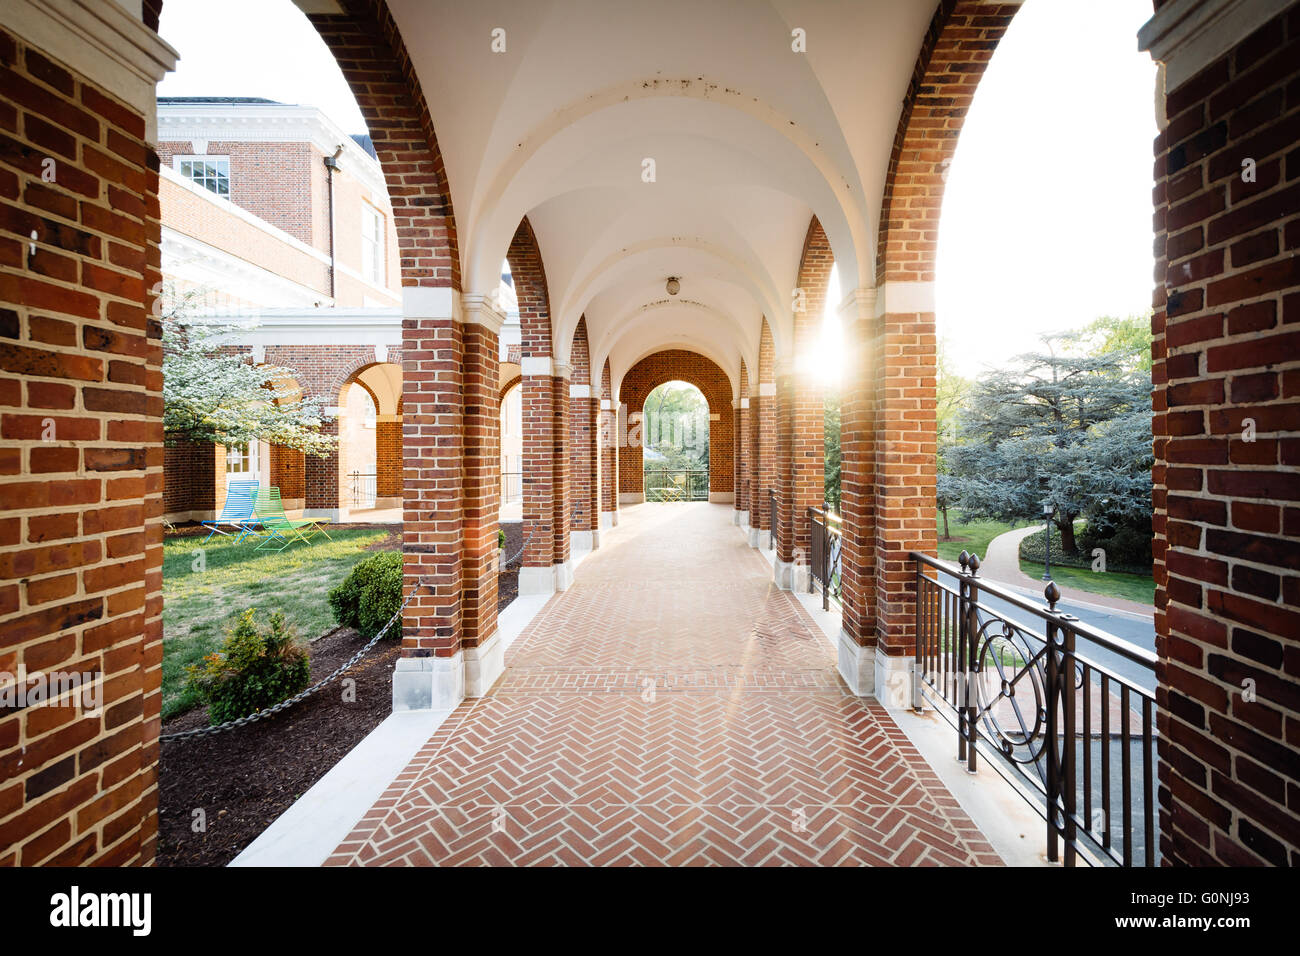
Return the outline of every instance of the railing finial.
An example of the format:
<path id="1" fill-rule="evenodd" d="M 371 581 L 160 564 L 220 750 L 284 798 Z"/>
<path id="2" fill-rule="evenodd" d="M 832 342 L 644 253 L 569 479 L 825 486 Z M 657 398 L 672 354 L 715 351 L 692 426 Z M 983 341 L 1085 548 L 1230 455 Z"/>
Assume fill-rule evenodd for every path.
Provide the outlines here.
<path id="1" fill-rule="evenodd" d="M 1059 588 L 1053 580 L 1047 584 L 1044 590 L 1044 595 L 1048 602 L 1049 610 L 1055 612 L 1055 606 L 1060 599 L 1061 593 Z"/>
<path id="2" fill-rule="evenodd" d="M 972 576 L 976 576 L 981 565 L 981 562 L 977 554 L 970 554 L 969 565 L 970 573 Z"/>
<path id="3" fill-rule="evenodd" d="M 959 563 L 964 573 L 972 555 L 968 552 L 964 550 L 959 554 Z"/>

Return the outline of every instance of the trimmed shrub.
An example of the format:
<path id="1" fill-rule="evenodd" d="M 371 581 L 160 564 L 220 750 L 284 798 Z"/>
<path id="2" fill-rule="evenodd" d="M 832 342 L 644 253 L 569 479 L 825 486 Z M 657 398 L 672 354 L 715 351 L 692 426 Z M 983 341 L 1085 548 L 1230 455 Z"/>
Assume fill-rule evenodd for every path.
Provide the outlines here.
<path id="1" fill-rule="evenodd" d="M 338 624 L 356 629 L 366 639 L 375 636 L 402 604 L 403 556 L 398 552 L 381 552 L 358 563 L 343 582 L 329 592 L 328 601 Z M 395 626 L 388 634 L 393 637 L 401 637 L 401 626 Z"/>
<path id="2" fill-rule="evenodd" d="M 1054 565 L 1091 570 L 1094 560 L 1092 552 L 1097 548 L 1105 550 L 1107 570 L 1145 575 L 1152 574 L 1151 535 L 1130 526 L 1112 530 L 1106 537 L 1097 535 L 1087 528 L 1076 532 L 1076 540 L 1079 550 L 1075 556 L 1063 552 L 1059 530 L 1052 526 L 1051 559 Z M 1046 548 L 1046 536 L 1041 530 L 1021 540 L 1019 558 L 1039 563 L 1044 563 Z"/>
<path id="3" fill-rule="evenodd" d="M 230 629 L 220 651 L 206 656 L 201 663 L 187 667 L 187 687 L 208 705 L 210 723 L 215 725 L 260 711 L 292 696 L 305 688 L 310 680 L 309 654 L 280 612 L 273 613 L 268 626 L 259 625 L 255 618 L 255 610 L 250 608 L 244 611 Z"/>

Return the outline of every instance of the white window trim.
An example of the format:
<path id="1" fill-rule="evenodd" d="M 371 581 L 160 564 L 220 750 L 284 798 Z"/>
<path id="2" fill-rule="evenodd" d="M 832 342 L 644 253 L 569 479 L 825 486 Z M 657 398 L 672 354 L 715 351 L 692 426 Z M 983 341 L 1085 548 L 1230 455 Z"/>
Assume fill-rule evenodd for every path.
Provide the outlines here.
<path id="1" fill-rule="evenodd" d="M 379 288 L 386 288 L 387 274 L 387 217 L 379 207 L 363 198 L 362 203 L 362 245 L 363 253 L 366 241 L 373 241 L 377 245 L 378 253 L 376 265 L 379 274 L 372 276 L 368 274 L 369 263 L 363 254 L 360 275 L 368 283 Z M 370 215 L 374 217 L 374 223 L 377 227 L 376 234 L 373 238 L 367 233 L 367 227 L 371 224 L 369 220 Z"/>
<path id="2" fill-rule="evenodd" d="M 172 157 L 172 169 L 179 177 L 195 187 L 212 196 L 227 203 L 231 202 L 229 192 L 224 196 L 187 176 L 181 170 L 181 164 L 186 161 L 193 162 L 205 162 L 217 160 L 224 160 L 226 165 L 226 177 L 228 185 L 233 185 L 233 178 L 230 172 L 230 156 L 226 154 L 177 154 Z"/>

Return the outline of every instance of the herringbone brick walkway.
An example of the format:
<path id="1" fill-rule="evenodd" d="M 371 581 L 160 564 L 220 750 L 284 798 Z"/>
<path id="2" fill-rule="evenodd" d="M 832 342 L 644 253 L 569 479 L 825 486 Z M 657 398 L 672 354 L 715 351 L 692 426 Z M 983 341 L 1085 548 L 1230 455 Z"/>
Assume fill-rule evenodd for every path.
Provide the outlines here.
<path id="1" fill-rule="evenodd" d="M 706 504 L 641 505 L 622 512 L 622 525 L 582 564 L 574 587 L 554 597 L 506 654 L 506 672 L 489 695 L 458 707 L 330 858 L 328 864 L 817 865 L 999 864 L 999 858 L 881 706 L 851 696 L 838 677 L 831 647 L 795 599 L 771 586 L 771 569 L 730 523 L 730 508 Z"/>

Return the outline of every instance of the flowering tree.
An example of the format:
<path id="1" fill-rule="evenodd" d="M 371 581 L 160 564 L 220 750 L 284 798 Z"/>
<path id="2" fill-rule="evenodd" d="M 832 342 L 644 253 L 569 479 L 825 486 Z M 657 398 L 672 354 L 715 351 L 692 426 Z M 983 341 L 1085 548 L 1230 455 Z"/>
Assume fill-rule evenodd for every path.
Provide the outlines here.
<path id="1" fill-rule="evenodd" d="M 241 354 L 227 344 L 238 327 L 226 321 L 186 315 L 194 295 L 169 296 L 170 306 L 163 309 L 161 318 L 164 350 L 163 366 L 164 432 L 167 443 L 186 441 L 238 446 L 257 439 L 323 458 L 335 448 L 336 438 L 321 433 L 322 412 L 318 401 L 303 396 L 294 383 L 296 371 L 283 367 L 251 364 L 248 354 Z"/>

